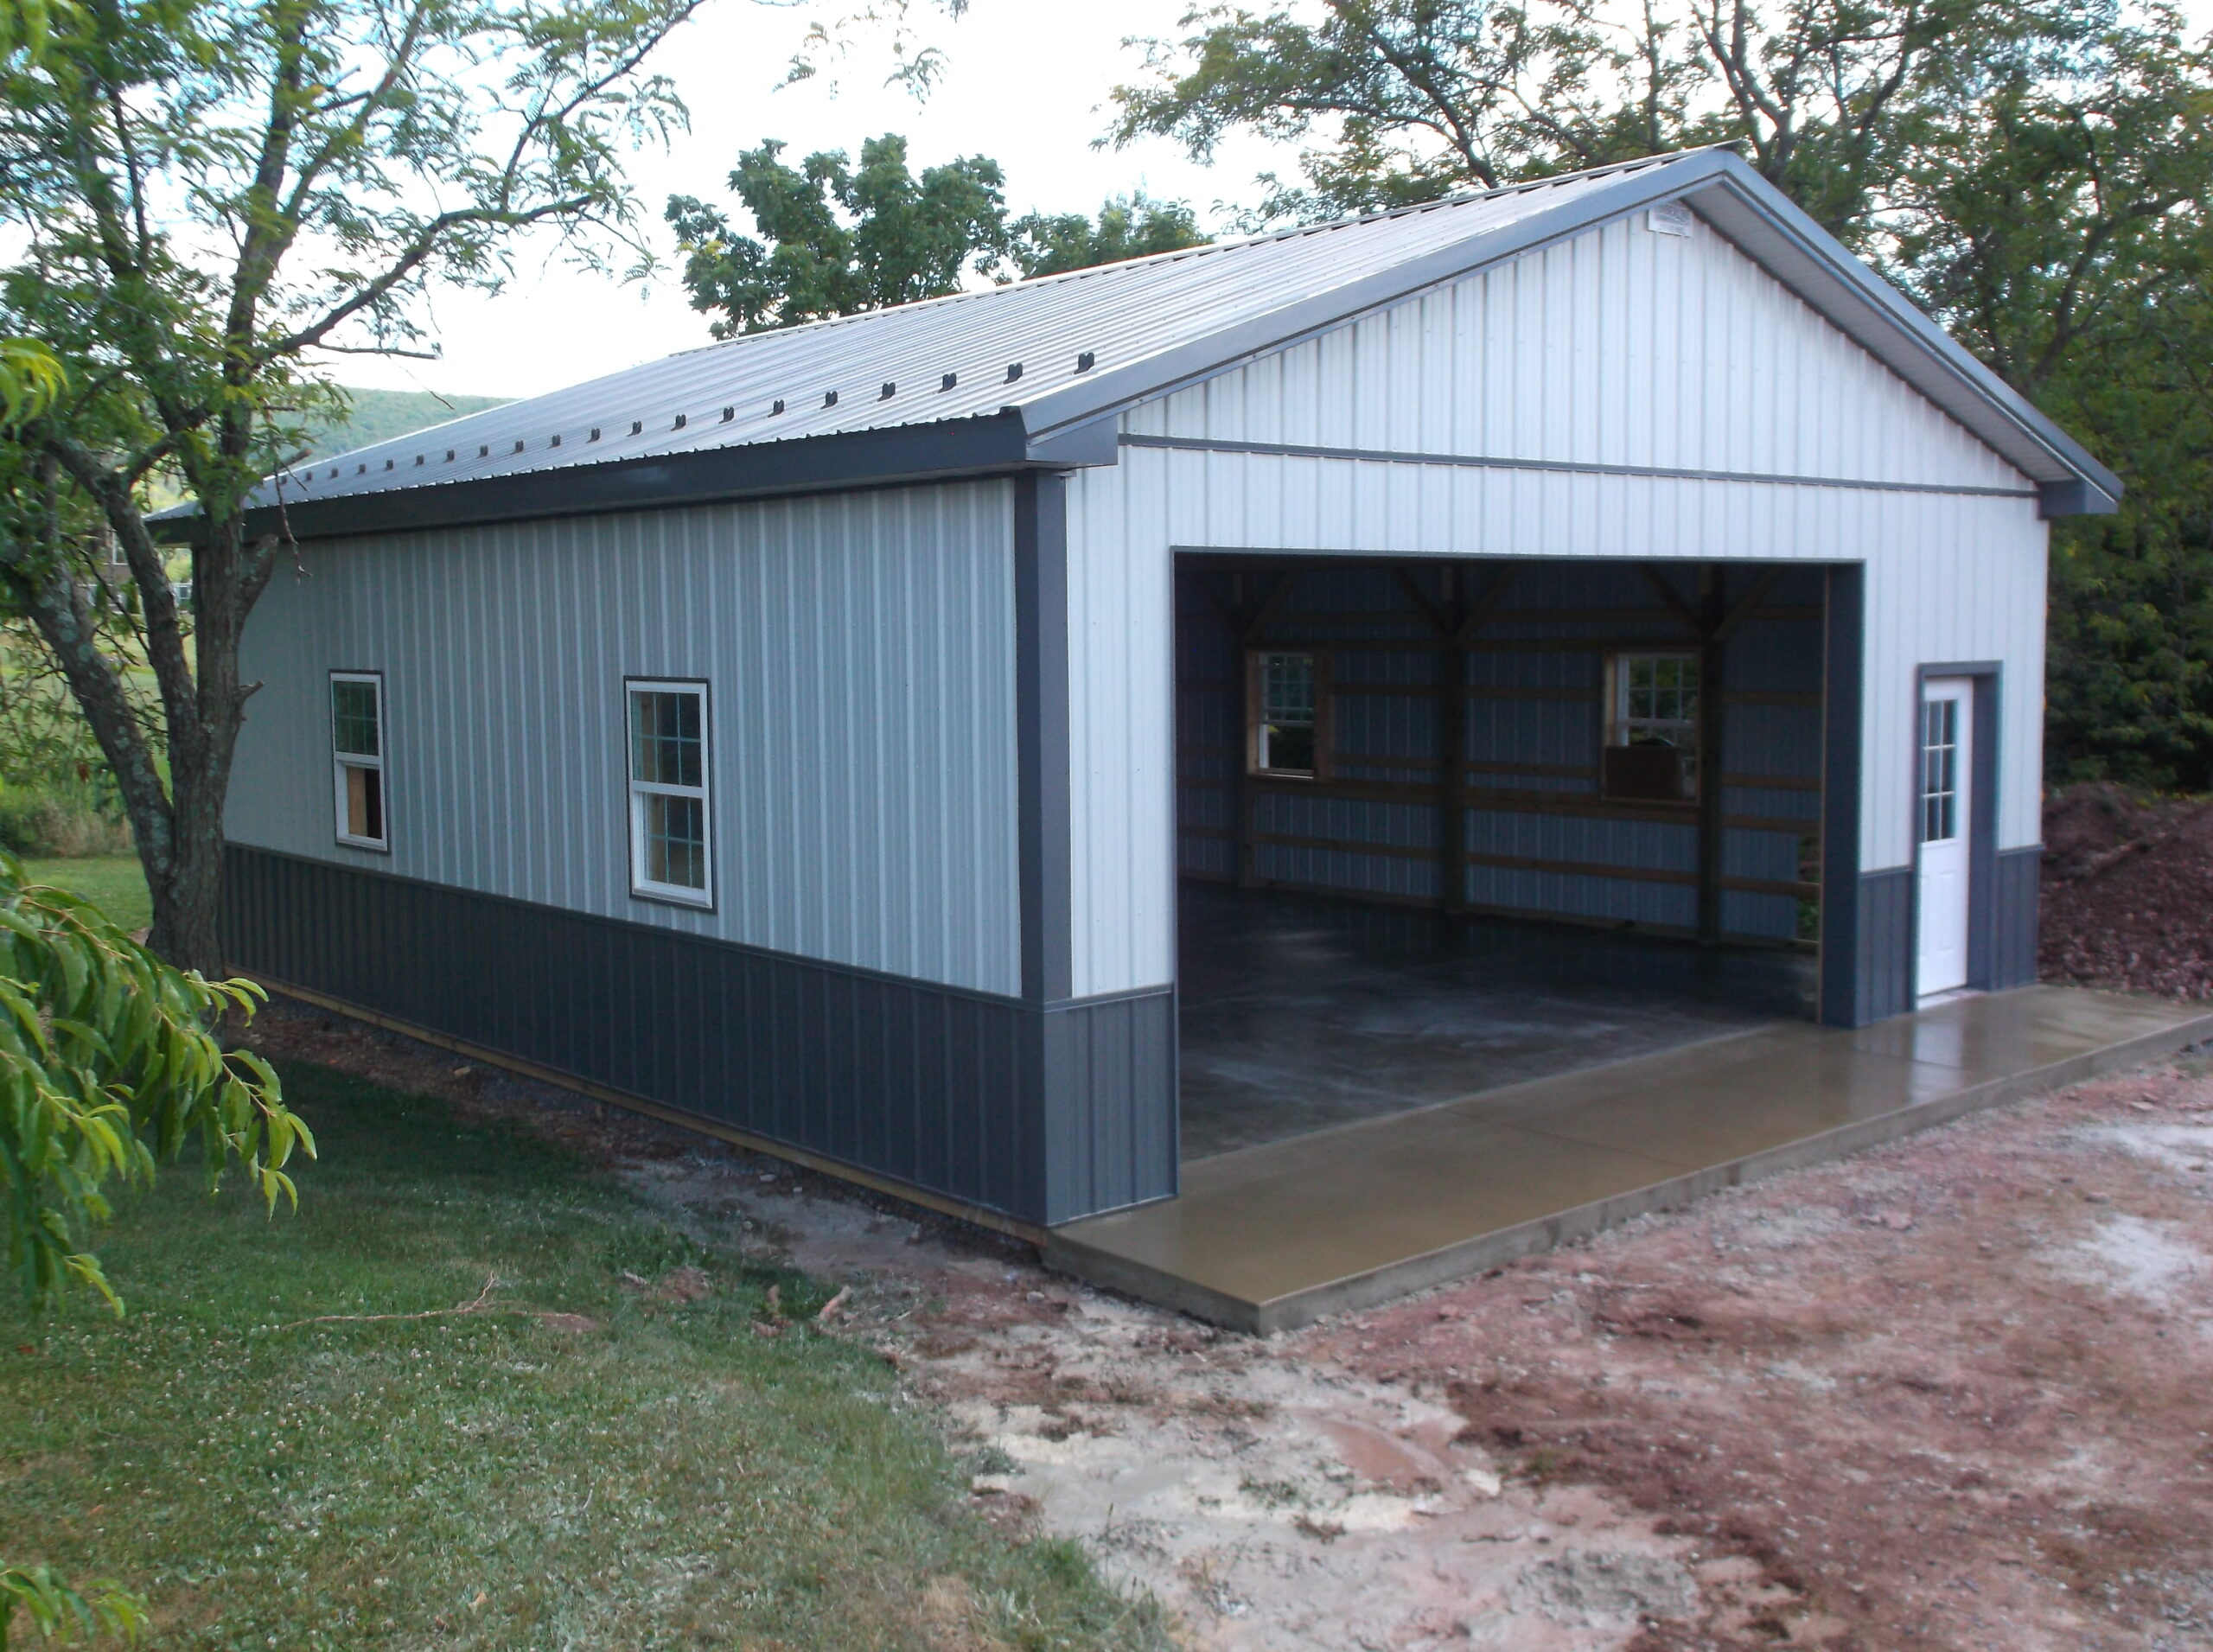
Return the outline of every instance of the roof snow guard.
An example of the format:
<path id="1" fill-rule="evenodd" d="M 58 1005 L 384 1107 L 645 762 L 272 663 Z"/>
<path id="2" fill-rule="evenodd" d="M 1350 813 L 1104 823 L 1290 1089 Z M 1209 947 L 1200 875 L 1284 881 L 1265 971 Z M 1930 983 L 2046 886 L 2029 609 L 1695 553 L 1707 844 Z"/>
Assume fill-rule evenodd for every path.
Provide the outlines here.
<path id="1" fill-rule="evenodd" d="M 1130 405 L 1406 297 L 1661 203 L 1681 202 L 2037 483 L 2045 516 L 2112 512 L 2122 490 L 2117 479 L 1729 150 L 1706 148 L 1255 239 L 1194 248 L 732 340 L 480 413 L 269 479 L 255 494 L 252 529 L 303 539 L 578 513 L 920 478 L 1115 462 L 1118 414 Z M 170 532 L 188 539 L 197 515 L 188 505 L 164 513 Z"/>

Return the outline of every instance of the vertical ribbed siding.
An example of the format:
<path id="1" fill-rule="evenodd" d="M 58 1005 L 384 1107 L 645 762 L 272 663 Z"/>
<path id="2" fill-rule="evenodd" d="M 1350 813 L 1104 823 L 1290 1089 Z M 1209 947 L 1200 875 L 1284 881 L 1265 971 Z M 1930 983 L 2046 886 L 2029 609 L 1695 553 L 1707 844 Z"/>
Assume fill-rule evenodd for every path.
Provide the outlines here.
<path id="1" fill-rule="evenodd" d="M 1125 429 L 1145 436 L 1835 477 L 1934 487 L 2026 488 L 2026 479 L 1706 228 L 1687 239 L 1653 235 L 1633 221 L 1587 234 L 1266 357 L 1132 411 Z M 1903 865 L 1911 856 L 1910 781 L 1914 667 L 1932 659 L 2005 660 L 1999 842 L 2011 847 L 2038 839 L 2045 530 L 2031 499 L 1445 467 L 1271 455 L 1126 449 L 1116 469 L 1081 473 L 1072 488 L 1076 517 L 1132 564 L 1156 567 L 1162 547 L 1319 554 L 1865 563 L 1868 654 L 1864 698 L 1863 866 Z M 1524 762 L 1558 762 L 1541 749 L 1585 737 L 1515 724 Z M 1130 869 L 1142 881 L 1166 876 L 1151 861 Z"/>
<path id="2" fill-rule="evenodd" d="M 238 967 L 928 1190 L 1038 1222 L 1066 1221 L 1173 1193 L 1176 1181 L 1174 996 L 1167 992 L 1052 1009 L 860 972 L 690 934 L 402 878 L 373 871 L 233 845 L 226 856 L 222 930 L 226 955 Z"/>
<path id="3" fill-rule="evenodd" d="M 2038 979 L 2038 960 L 2041 847 L 2029 847 L 2000 853 L 1995 857 L 1995 933 L 1990 986 L 1999 989 L 2027 985 Z"/>
<path id="4" fill-rule="evenodd" d="M 977 991 L 1019 991 L 1011 488 L 982 482 L 424 533 L 305 547 L 300 572 L 279 572 L 247 628 L 243 669 L 265 685 L 250 705 L 226 820 L 233 841 Z M 637 900 L 628 894 L 623 676 L 701 677 L 711 683 L 717 909 L 707 913 Z M 386 673 L 392 854 L 368 855 L 332 842 L 325 672 L 351 666 Z"/>

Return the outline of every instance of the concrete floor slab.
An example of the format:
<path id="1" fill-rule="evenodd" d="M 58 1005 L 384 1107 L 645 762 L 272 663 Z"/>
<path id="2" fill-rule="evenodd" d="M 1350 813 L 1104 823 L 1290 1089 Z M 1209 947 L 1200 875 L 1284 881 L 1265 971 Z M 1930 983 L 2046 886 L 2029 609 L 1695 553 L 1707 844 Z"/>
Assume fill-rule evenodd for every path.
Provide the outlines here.
<path id="1" fill-rule="evenodd" d="M 1319 897 L 1194 886 L 1183 894 L 1179 996 L 1183 1153 L 1187 1162 L 1423 1107 L 1612 1060 L 1665 1050 L 1809 1014 L 1812 959 L 1783 950 L 1716 952 L 1649 935 L 1353 903 Z"/>
<path id="2" fill-rule="evenodd" d="M 1067 1272 L 1240 1329 L 1268 1333 L 1446 1280 L 1748 1179 L 1858 1149 L 1992 1104 L 2068 1084 L 2213 1037 L 2213 1017 L 2196 1006 L 2069 989 L 2034 987 L 1961 999 L 1857 1032 L 1781 1024 L 1631 1058 L 1200 1160 L 1187 1166 L 1179 1198 L 1054 1228 L 1046 1260 Z"/>

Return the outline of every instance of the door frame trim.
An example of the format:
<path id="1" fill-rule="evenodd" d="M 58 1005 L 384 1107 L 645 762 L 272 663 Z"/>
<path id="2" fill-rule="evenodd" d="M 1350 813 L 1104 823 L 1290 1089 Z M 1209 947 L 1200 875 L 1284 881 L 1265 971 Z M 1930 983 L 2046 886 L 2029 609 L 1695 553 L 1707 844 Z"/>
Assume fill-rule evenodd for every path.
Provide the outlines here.
<path id="1" fill-rule="evenodd" d="M 1910 747 L 1911 774 L 1907 796 L 1913 800 L 1911 875 L 1909 884 L 1909 945 L 1906 967 L 1908 1010 L 1919 1004 L 1922 761 L 1922 718 L 1927 686 L 1931 679 L 1969 679 L 1972 749 L 1969 783 L 1968 898 L 1967 990 L 1989 990 L 1993 981 L 1996 960 L 1996 874 L 1999 695 L 2003 670 L 2002 661 L 1926 662 L 1916 667 Z"/>

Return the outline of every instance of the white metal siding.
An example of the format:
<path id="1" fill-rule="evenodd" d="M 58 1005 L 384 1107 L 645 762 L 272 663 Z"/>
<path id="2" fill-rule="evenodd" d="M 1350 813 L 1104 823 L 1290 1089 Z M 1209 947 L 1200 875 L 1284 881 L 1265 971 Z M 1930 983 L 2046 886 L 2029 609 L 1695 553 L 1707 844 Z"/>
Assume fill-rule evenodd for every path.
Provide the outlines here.
<path id="1" fill-rule="evenodd" d="M 1915 667 L 1940 660 L 2005 661 L 1999 847 L 2038 841 L 2045 528 L 2031 498 L 1125 447 L 1119 467 L 1080 472 L 1071 488 L 1071 621 L 1085 628 L 1089 590 L 1113 590 L 1124 641 L 1088 653 L 1072 680 L 1072 766 L 1081 776 L 1129 772 L 1126 793 L 1094 781 L 1076 789 L 1076 992 L 1125 991 L 1173 978 L 1173 929 L 1146 916 L 1172 901 L 1174 858 L 1164 657 L 1134 637 L 1172 628 L 1171 554 L 1177 549 L 1422 556 L 1862 561 L 1867 565 L 1862 865 L 1904 865 L 1911 855 L 1910 780 Z M 1132 410 L 1124 430 L 1145 436 L 2027 491 L 2029 482 L 1704 226 L 1678 239 L 1626 223 L 1591 233 Z"/>
<path id="2" fill-rule="evenodd" d="M 980 482 L 332 542 L 303 549 L 300 572 L 279 571 L 247 628 L 244 675 L 265 685 L 250 704 L 226 821 L 234 841 L 957 986 L 1013 995 L 1019 988 L 1011 487 Z M 628 675 L 710 679 L 717 910 L 707 914 L 629 896 L 622 679 Z M 377 856 L 334 844 L 325 673 L 351 667 L 386 673 L 392 854 Z"/>

